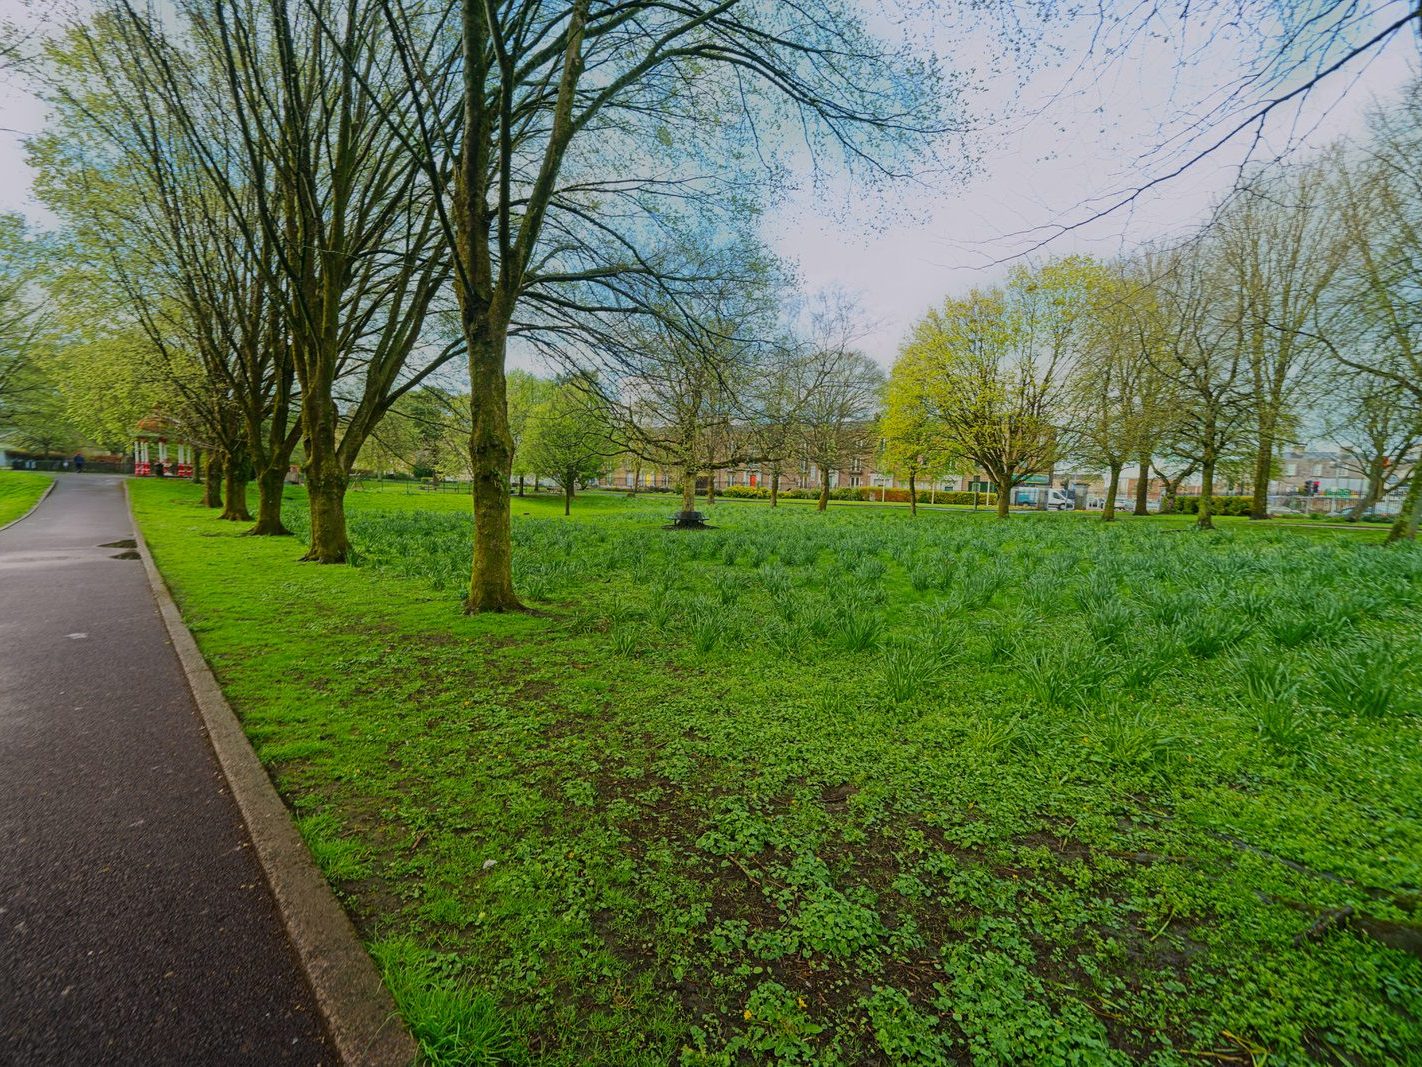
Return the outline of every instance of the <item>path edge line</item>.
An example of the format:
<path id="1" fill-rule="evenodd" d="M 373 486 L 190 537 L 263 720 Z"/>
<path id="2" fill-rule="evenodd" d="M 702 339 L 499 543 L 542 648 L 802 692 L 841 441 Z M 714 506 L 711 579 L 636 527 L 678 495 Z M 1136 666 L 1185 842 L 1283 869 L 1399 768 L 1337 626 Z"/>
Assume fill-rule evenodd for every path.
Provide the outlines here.
<path id="1" fill-rule="evenodd" d="M 317 867 L 289 812 L 257 757 L 158 570 L 133 511 L 127 479 L 122 485 L 136 544 L 151 590 L 226 781 L 241 813 L 289 939 L 296 952 L 340 1061 L 351 1067 L 406 1067 L 416 1061 L 418 1050 L 348 916 Z"/>
<path id="2" fill-rule="evenodd" d="M 51 479 L 47 487 L 31 507 L 23 514 L 0 527 L 0 534 L 30 517 L 53 491 L 57 483 L 57 479 Z"/>

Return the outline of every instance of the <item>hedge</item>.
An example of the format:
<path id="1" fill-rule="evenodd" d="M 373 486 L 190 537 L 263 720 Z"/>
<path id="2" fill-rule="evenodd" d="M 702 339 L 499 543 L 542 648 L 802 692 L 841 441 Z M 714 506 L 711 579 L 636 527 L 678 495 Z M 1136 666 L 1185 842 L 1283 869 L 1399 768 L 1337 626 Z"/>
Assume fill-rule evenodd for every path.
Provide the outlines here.
<path id="1" fill-rule="evenodd" d="M 830 500 L 852 500 L 874 502 L 909 503 L 909 490 L 902 488 L 883 488 L 860 486 L 833 488 L 830 493 Z M 943 491 L 917 490 L 918 502 L 922 504 L 932 503 L 970 505 L 974 503 L 985 506 L 995 506 L 996 496 L 992 493 L 976 493 L 965 491 Z M 755 499 L 769 499 L 770 493 L 768 486 L 730 486 L 718 491 L 718 495 L 728 498 Z M 819 499 L 820 488 L 788 488 L 780 492 L 780 497 L 788 499 Z"/>
<path id="2" fill-rule="evenodd" d="M 1251 496 L 1236 495 L 1230 496 L 1215 495 L 1211 497 L 1211 514 L 1225 516 L 1248 516 L 1251 510 L 1253 501 Z M 1182 514 L 1198 514 L 1201 497 L 1197 495 L 1180 495 L 1175 500 L 1175 512 Z"/>

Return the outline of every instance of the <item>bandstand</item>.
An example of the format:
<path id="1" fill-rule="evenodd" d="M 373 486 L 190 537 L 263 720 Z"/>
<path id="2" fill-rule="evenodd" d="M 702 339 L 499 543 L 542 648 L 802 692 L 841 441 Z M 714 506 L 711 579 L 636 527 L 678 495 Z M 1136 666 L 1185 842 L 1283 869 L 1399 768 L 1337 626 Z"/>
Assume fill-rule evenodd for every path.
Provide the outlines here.
<path id="1" fill-rule="evenodd" d="M 151 416 L 140 421 L 134 434 L 132 453 L 134 461 L 134 475 L 139 476 L 153 476 L 156 472 L 156 467 L 161 464 L 165 472 L 181 477 L 192 477 L 193 449 L 186 441 L 174 439 L 168 421 L 158 416 Z"/>

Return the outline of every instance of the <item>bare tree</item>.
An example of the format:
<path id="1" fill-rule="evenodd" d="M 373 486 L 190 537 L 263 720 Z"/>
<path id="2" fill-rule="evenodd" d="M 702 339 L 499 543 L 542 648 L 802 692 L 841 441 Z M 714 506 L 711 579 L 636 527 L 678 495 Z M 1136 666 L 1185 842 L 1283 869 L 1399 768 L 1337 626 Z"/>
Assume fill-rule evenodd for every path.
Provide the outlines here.
<path id="1" fill-rule="evenodd" d="M 1044 18 L 1074 15 L 1084 22 L 1084 53 L 1073 57 L 1077 66 L 1056 99 L 1072 99 L 1073 89 L 1111 76 L 1115 67 L 1151 48 L 1165 53 L 1158 62 L 1177 71 L 1155 142 L 1131 161 L 1127 177 L 1113 188 L 1100 189 L 1070 214 L 1013 236 L 1026 239 L 1026 252 L 1036 252 L 1055 238 L 1131 208 L 1152 192 L 1161 191 L 1205 161 L 1227 158 L 1237 171 L 1233 192 L 1247 192 L 1263 169 L 1290 156 L 1316 124 L 1318 97 L 1335 103 L 1354 90 L 1360 74 L 1376 56 L 1411 35 L 1422 44 L 1422 7 L 1413 0 L 1307 0 L 1153 0 L 1121 7 L 1098 5 L 1063 14 L 1050 6 L 1038 13 Z M 1217 64 L 1220 48 L 1232 45 L 1237 49 L 1237 67 L 1222 80 L 1212 69 L 1204 81 L 1187 76 L 1207 63 Z"/>
<path id="2" fill-rule="evenodd" d="M 821 488 L 816 509 L 823 512 L 829 504 L 832 478 L 848 463 L 855 463 L 872 452 L 877 436 L 877 421 L 886 375 L 876 362 L 855 347 L 862 333 L 857 308 L 844 294 L 824 293 L 809 310 L 807 353 L 797 363 L 799 410 L 793 421 L 798 428 L 799 452 L 817 469 Z"/>
<path id="3" fill-rule="evenodd" d="M 1415 81 L 1399 108 L 1374 113 L 1371 136 L 1364 151 L 1344 159 L 1336 172 L 1335 200 L 1347 257 L 1334 303 L 1319 313 L 1316 335 L 1339 366 L 1367 375 L 1378 389 L 1374 397 L 1405 396 L 1410 408 L 1422 407 L 1422 323 L 1417 314 L 1417 293 L 1422 290 L 1422 178 L 1415 163 L 1422 150 L 1422 83 Z M 1390 541 L 1415 539 L 1422 507 L 1422 479 L 1413 477 L 1400 514 L 1389 532 Z"/>
<path id="4" fill-rule="evenodd" d="M 1148 271 L 1155 284 L 1165 319 L 1161 348 L 1155 359 L 1158 369 L 1169 379 L 1178 402 L 1179 428 L 1172 438 L 1172 450 L 1194 463 L 1202 477 L 1197 526 L 1212 529 L 1216 467 L 1238 441 L 1248 414 L 1248 395 L 1245 382 L 1245 333 L 1248 321 L 1243 312 L 1244 293 L 1231 288 L 1231 280 L 1205 242 L 1198 243 L 1160 257 L 1147 257 Z"/>
<path id="5" fill-rule="evenodd" d="M 841 162 L 877 177 L 891 176 L 904 153 L 945 128 L 938 114 L 946 98 L 933 67 L 911 51 L 886 47 L 866 32 L 857 14 L 838 0 L 766 4 L 743 0 L 608 0 L 424 3 L 382 0 L 387 35 L 398 49 L 411 110 L 387 113 L 434 189 L 441 227 L 450 250 L 471 385 L 475 542 L 468 611 L 517 610 L 510 568 L 509 485 L 513 445 L 508 424 L 504 370 L 509 336 L 544 339 L 578 327 L 582 316 L 636 303 L 626 279 L 664 276 L 656 252 L 666 232 L 666 217 L 684 205 L 742 215 L 746 206 L 736 143 L 773 157 L 778 134 L 792 131 L 818 158 L 832 152 Z M 724 135 L 719 152 L 706 142 L 712 130 Z M 458 90 L 448 104 L 443 93 L 453 78 Z"/>
<path id="6" fill-rule="evenodd" d="M 1340 465 L 1367 483 L 1363 493 L 1349 512 L 1349 521 L 1357 521 L 1386 496 L 1405 489 L 1415 475 L 1415 467 L 1422 458 L 1422 402 L 1396 384 L 1345 369 L 1330 376 L 1322 420 L 1323 432 L 1340 446 Z"/>
<path id="7" fill-rule="evenodd" d="M 348 552 L 343 500 L 352 465 L 370 431 L 400 395 L 418 386 L 459 351 L 462 341 L 433 337 L 423 328 L 450 271 L 435 215 L 435 199 L 419 165 L 391 133 L 384 115 L 402 109 L 397 56 L 384 37 L 380 13 L 372 7 L 315 0 L 298 8 L 280 0 L 252 0 L 241 4 L 187 2 L 162 23 L 126 0 L 110 0 L 106 16 L 116 28 L 126 63 L 143 72 L 150 93 L 179 127 L 182 150 L 224 200 L 275 299 L 277 336 L 284 339 L 300 392 L 300 430 L 311 515 L 311 543 L 306 559 L 340 563 Z"/>
<path id="8" fill-rule="evenodd" d="M 672 468 L 681 476 L 682 503 L 678 524 L 695 526 L 697 483 L 704 474 L 709 484 L 716 471 L 746 463 L 757 457 L 759 442 L 752 428 L 757 420 L 757 383 L 766 376 L 768 363 L 782 352 L 775 342 L 775 298 L 759 262 L 736 255 L 734 269 L 726 268 L 719 277 L 710 272 L 695 290 L 660 308 L 654 316 L 624 319 L 619 332 L 591 357 L 597 372 L 580 379 L 595 384 L 608 400 L 615 434 L 627 451 L 655 466 Z"/>
<path id="9" fill-rule="evenodd" d="M 1326 354 L 1309 327 L 1315 321 L 1318 305 L 1337 271 L 1340 259 L 1324 166 L 1310 166 L 1258 179 L 1229 205 L 1209 229 L 1209 239 L 1240 298 L 1238 327 L 1243 343 L 1255 457 L 1253 462 L 1251 519 L 1268 519 L 1268 490 L 1277 448 L 1297 424 L 1301 394 Z"/>

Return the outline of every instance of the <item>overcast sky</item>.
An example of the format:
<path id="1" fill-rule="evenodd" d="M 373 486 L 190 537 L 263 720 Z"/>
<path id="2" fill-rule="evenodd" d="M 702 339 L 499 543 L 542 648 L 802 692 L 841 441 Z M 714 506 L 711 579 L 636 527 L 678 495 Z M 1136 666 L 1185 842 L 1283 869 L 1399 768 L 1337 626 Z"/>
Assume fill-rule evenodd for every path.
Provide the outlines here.
<path id="1" fill-rule="evenodd" d="M 964 116 L 977 127 L 966 143 L 977 160 L 977 171 L 967 181 L 937 180 L 902 187 L 885 198 L 864 197 L 836 182 L 807 183 L 767 216 L 763 233 L 775 250 L 797 264 L 806 288 L 839 287 L 859 297 L 870 326 L 863 345 L 878 361 L 890 363 L 909 325 L 945 295 L 999 280 L 1009 267 L 995 261 L 1022 252 L 1052 224 L 1080 218 L 1083 204 L 1137 184 L 1165 166 L 1155 149 L 1179 130 L 1183 108 L 1238 75 L 1245 44 L 1221 34 L 1196 43 L 1144 36 L 1109 66 L 1088 54 L 1085 26 L 1064 32 L 1058 23 L 1051 28 L 1060 53 L 994 60 L 995 34 L 980 25 L 928 12 L 888 25 L 885 31 L 917 33 L 974 87 L 963 97 Z M 1108 256 L 1149 238 L 1186 232 L 1203 218 L 1212 199 L 1231 188 L 1244 143 L 1209 158 L 1123 211 L 1052 241 L 1039 255 L 1086 251 Z M 1392 97 L 1415 72 L 1420 49 L 1414 32 L 1334 77 L 1299 110 L 1272 123 L 1265 149 L 1295 146 L 1304 153 L 1333 139 L 1360 133 L 1369 105 Z M 21 211 L 42 225 L 49 221 L 32 196 L 21 142 L 43 125 L 43 110 L 10 81 L 0 87 L 0 210 Z M 1196 48 L 1197 60 L 1183 67 L 1175 61 L 1180 48 Z M 880 4 L 866 1 L 876 21 L 884 18 Z"/>

